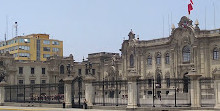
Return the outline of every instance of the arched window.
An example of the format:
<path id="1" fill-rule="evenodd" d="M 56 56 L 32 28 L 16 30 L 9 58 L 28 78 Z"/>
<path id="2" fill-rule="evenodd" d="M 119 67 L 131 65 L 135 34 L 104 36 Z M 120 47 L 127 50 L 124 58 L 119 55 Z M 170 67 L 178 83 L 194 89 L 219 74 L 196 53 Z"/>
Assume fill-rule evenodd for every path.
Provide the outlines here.
<path id="1" fill-rule="evenodd" d="M 214 48 L 213 53 L 213 60 L 217 60 L 219 56 L 219 52 L 217 48 Z"/>
<path id="2" fill-rule="evenodd" d="M 64 74 L 64 66 L 62 64 L 60 67 L 60 74 Z"/>
<path id="3" fill-rule="evenodd" d="M 132 53 L 130 56 L 130 67 L 134 67 L 134 57 Z"/>
<path id="4" fill-rule="evenodd" d="M 190 47 L 188 46 L 184 46 L 182 51 L 183 57 L 183 62 L 190 62 L 190 55 L 191 55 L 190 51 Z"/>
<path id="5" fill-rule="evenodd" d="M 165 58 L 165 64 L 169 64 L 170 60 L 169 62 L 170 58 L 169 53 L 166 53 Z"/>
<path id="6" fill-rule="evenodd" d="M 161 55 L 158 53 L 156 57 L 156 64 L 161 64 Z"/>
<path id="7" fill-rule="evenodd" d="M 159 74 L 157 74 L 156 83 L 157 81 L 156 86 L 156 88 L 161 88 L 161 75 Z"/>
<path id="8" fill-rule="evenodd" d="M 147 59 L 147 65 L 152 65 L 152 57 L 149 55 Z"/>

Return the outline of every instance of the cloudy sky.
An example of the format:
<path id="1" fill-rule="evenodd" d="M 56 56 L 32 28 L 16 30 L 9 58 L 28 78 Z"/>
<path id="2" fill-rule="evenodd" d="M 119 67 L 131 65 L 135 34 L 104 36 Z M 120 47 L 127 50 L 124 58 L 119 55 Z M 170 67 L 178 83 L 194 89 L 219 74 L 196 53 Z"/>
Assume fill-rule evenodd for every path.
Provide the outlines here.
<path id="1" fill-rule="evenodd" d="M 171 24 L 176 26 L 182 16 L 188 16 L 187 5 L 190 0 L 0 0 L 0 40 L 4 40 L 4 33 L 8 33 L 8 39 L 12 38 L 12 29 L 14 22 L 18 22 L 18 35 L 26 35 L 34 33 L 49 33 L 51 38 L 61 40 L 64 42 L 64 56 L 68 56 L 69 54 L 73 54 L 76 61 L 81 61 L 84 55 L 85 59 L 88 53 L 104 52 L 116 52 L 120 53 L 119 48 L 120 50 L 123 39 L 127 39 L 129 31 L 133 29 L 134 33 L 139 36 L 141 40 L 147 40 L 165 37 L 169 36 Z M 198 18 L 201 29 L 207 29 L 220 28 L 220 0 L 193 0 L 194 3 L 193 8 L 194 8 L 189 17 L 194 21 Z M 216 21 L 214 23 L 214 5 L 215 7 L 215 17 Z M 8 29 L 6 23 L 6 18 L 8 18 Z"/>

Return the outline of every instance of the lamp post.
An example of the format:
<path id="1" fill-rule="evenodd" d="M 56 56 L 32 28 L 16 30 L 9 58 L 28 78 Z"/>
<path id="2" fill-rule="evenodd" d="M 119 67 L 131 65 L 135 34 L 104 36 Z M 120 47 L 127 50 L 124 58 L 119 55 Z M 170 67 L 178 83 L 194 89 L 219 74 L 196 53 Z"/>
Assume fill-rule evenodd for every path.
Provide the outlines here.
<path id="1" fill-rule="evenodd" d="M 152 91 L 153 95 L 153 107 L 155 107 L 154 101 L 155 97 L 154 92 L 155 94 L 154 90 L 155 90 L 154 84 L 155 86 L 154 80 L 153 78 L 153 93 Z"/>
<path id="2" fill-rule="evenodd" d="M 69 62 L 67 66 L 66 65 L 68 73 L 68 78 L 70 76 L 71 70 L 73 66 L 73 64 L 72 66 Z"/>
<path id="3" fill-rule="evenodd" d="M 91 71 L 90 71 L 92 68 L 92 62 L 91 64 L 89 60 L 88 63 L 85 64 L 86 68 L 86 74 L 91 74 Z"/>

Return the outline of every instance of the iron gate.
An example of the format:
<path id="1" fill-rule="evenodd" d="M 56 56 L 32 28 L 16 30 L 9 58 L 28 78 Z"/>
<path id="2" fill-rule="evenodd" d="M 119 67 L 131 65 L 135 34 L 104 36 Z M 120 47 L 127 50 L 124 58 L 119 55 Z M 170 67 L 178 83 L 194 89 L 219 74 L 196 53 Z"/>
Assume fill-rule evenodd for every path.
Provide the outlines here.
<path id="1" fill-rule="evenodd" d="M 94 105 L 111 106 L 118 106 L 127 105 L 128 100 L 128 82 L 125 80 L 117 80 L 113 81 L 99 81 L 93 82 L 93 86 L 95 87 L 95 102 L 93 103 Z"/>
<path id="2" fill-rule="evenodd" d="M 40 84 L 22 85 L 11 85 L 5 86 L 5 101 L 8 102 L 22 102 L 27 103 L 25 102 L 34 103 L 56 103 L 61 104 L 64 100 L 64 94 L 63 96 L 64 88 L 64 84 L 62 83 L 58 83 L 60 84 Z"/>
<path id="3" fill-rule="evenodd" d="M 82 77 L 80 76 L 76 77 L 72 82 L 72 108 L 83 108 L 83 104 L 85 97 L 85 90 Z"/>
<path id="4" fill-rule="evenodd" d="M 190 86 L 190 80 L 188 79 L 172 79 L 169 78 L 165 79 L 158 80 L 150 79 L 141 79 L 137 80 L 138 90 L 138 106 L 143 107 L 151 107 L 149 106 L 156 107 L 160 106 L 165 107 L 186 107 L 190 106 L 190 94 L 188 90 L 188 89 Z"/>

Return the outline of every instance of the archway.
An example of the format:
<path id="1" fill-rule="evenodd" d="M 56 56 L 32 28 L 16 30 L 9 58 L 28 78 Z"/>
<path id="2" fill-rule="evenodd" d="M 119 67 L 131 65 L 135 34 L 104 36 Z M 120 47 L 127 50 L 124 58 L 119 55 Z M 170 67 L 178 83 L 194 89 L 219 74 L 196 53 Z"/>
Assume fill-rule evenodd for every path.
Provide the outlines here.
<path id="1" fill-rule="evenodd" d="M 189 73 L 187 72 L 186 72 L 183 77 L 183 91 L 184 93 L 188 93 L 188 91 L 189 79 L 186 75 Z"/>

